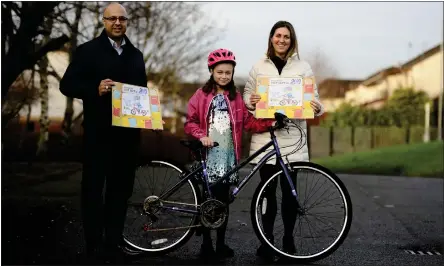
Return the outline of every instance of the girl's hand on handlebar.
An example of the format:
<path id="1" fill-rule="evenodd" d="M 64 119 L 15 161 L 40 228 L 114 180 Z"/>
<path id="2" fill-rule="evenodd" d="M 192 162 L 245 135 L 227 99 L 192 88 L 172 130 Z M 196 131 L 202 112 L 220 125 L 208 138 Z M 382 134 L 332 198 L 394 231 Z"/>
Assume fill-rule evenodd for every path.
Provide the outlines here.
<path id="1" fill-rule="evenodd" d="M 199 140 L 202 142 L 203 146 L 208 147 L 213 147 L 214 145 L 214 144 L 213 140 L 209 137 L 204 137 Z"/>

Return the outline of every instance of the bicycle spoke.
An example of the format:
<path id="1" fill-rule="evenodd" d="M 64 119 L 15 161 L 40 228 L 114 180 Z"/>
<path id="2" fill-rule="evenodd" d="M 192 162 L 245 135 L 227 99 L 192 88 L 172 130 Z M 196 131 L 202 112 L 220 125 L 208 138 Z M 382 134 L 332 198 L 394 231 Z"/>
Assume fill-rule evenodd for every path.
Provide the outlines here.
<path id="1" fill-rule="evenodd" d="M 196 189 L 189 181 L 184 183 L 170 197 L 167 201 L 158 200 L 157 196 L 173 185 L 173 180 L 178 179 L 180 172 L 177 168 L 168 163 L 159 161 L 157 162 L 152 162 L 140 168 L 137 172 L 134 193 L 128 205 L 138 205 L 143 215 L 128 210 L 128 216 L 125 222 L 124 239 L 132 246 L 143 251 L 157 252 L 157 251 L 176 248 L 189 238 L 192 234 L 191 230 L 200 225 L 194 224 L 197 218 L 197 214 L 181 212 L 180 210 L 191 211 L 195 212 L 198 210 Z M 161 207 L 178 208 L 179 210 L 164 208 Z M 143 208 L 146 208 L 147 213 L 143 212 Z"/>
<path id="2" fill-rule="evenodd" d="M 320 188 L 316 190 L 313 194 L 311 194 L 310 193 L 310 198 L 307 198 L 307 202 L 308 204 L 308 200 L 312 198 L 311 197 L 313 197 L 313 195 L 315 195 L 321 188 L 320 186 Z M 329 180 L 327 180 L 321 185 L 323 185 Z M 317 182 L 316 183 L 317 185 Z"/>
<path id="3" fill-rule="evenodd" d="M 301 241 L 300 242 L 300 250 L 302 250 L 302 239 L 303 241 L 302 232 L 302 219 L 299 219 L 300 236 Z"/>
<path id="4" fill-rule="evenodd" d="M 142 192 L 142 186 L 141 186 L 139 178 L 136 177 L 136 180 L 139 185 L 140 189 L 137 191 Z"/>
<path id="5" fill-rule="evenodd" d="M 325 203 L 330 205 L 324 205 L 320 203 L 319 203 L 315 205 L 311 205 L 314 207 L 325 207 L 332 206 L 336 206 L 339 204 L 329 204 L 331 200 L 334 200 L 332 199 L 328 201 Z M 338 199 L 342 197 L 336 197 L 338 198 L 334 198 L 334 199 Z M 307 209 L 309 209 L 308 207 Z"/>
<path id="6" fill-rule="evenodd" d="M 150 186 L 147 180 L 148 179 L 145 179 L 146 185 L 147 183 L 147 188 L 150 189 L 150 194 L 152 195 L 156 194 L 154 193 L 155 191 L 152 186 Z M 153 169 L 153 173 L 152 177 L 154 177 L 154 171 Z"/>
<path id="7" fill-rule="evenodd" d="M 346 202 L 349 195 L 343 188 L 339 186 L 340 180 L 335 176 L 328 175 L 309 163 L 298 163 L 303 166 L 292 165 L 292 169 L 298 174 L 292 180 L 297 191 L 301 212 L 298 212 L 293 229 L 292 235 L 295 242 L 296 253 L 292 254 L 283 251 L 283 244 L 280 240 L 273 244 L 275 248 L 281 255 L 301 261 L 305 261 L 309 262 L 327 256 L 336 249 L 342 242 L 350 227 L 350 220 L 346 220 L 351 211 L 350 207 Z M 289 191 L 277 188 L 275 193 L 279 211 L 277 213 L 276 219 L 282 220 L 282 208 L 287 208 L 282 201 L 282 196 L 288 196 Z M 281 239 L 285 231 L 285 227 L 281 221 L 275 221 L 275 225 L 273 228 L 275 239 Z M 276 181 L 279 177 L 272 174 L 265 184 L 268 185 Z M 265 187 L 261 186 L 258 192 L 261 195 L 254 196 L 261 198 L 264 192 Z M 257 225 L 264 222 L 262 217 L 261 221 L 257 220 Z M 259 203 L 255 198 L 253 202 Z M 281 187 L 286 184 L 280 183 Z M 263 232 L 261 237 L 264 237 Z"/>
<path id="8" fill-rule="evenodd" d="M 182 193 L 176 196 L 175 198 L 178 197 L 176 198 L 181 198 L 179 197 L 183 195 L 186 194 L 182 192 Z M 172 196 L 175 194 L 171 195 Z"/>
<path id="9" fill-rule="evenodd" d="M 174 178 L 172 177 L 177 175 L 174 174 L 170 175 L 169 175 L 168 179 L 165 175 L 164 179 L 162 179 L 161 186 L 159 191 L 160 191 L 159 195 L 163 194 L 165 190 L 165 188 L 168 188 L 168 184 L 169 185 L 172 178 Z"/>
<path id="10" fill-rule="evenodd" d="M 323 218 L 334 219 L 343 219 L 343 217 L 334 217 L 317 214 L 309 213 L 307 214 L 310 215 Z"/>
<path id="11" fill-rule="evenodd" d="M 303 217 L 307 222 L 307 224 L 310 234 L 313 236 L 311 229 L 310 223 L 308 222 L 308 218 L 307 220 L 305 216 Z M 316 242 L 315 244 L 313 237 L 312 239 L 313 241 L 313 245 L 316 245 Z"/>
<path id="12" fill-rule="evenodd" d="M 156 168 L 154 166 L 152 169 L 152 174 L 153 180 L 155 176 L 155 172 L 154 172 Z M 154 189 L 152 187 L 151 190 L 151 195 L 155 195 Z"/>
<path id="13" fill-rule="evenodd" d="M 337 230 L 330 225 L 326 223 L 317 217 L 315 216 L 313 216 L 314 218 L 323 224 L 327 227 L 331 228 L 331 230 L 335 231 Z"/>
<path id="14" fill-rule="evenodd" d="M 317 206 L 315 205 L 320 203 L 317 202 L 321 199 L 316 200 L 314 203 L 313 203 L 309 206 L 311 207 L 306 208 L 309 209 L 313 206 Z M 328 198 L 335 192 L 333 191 L 332 193 L 327 196 L 327 198 Z M 325 190 L 324 193 L 322 193 L 321 197 L 323 197 L 326 192 Z"/>

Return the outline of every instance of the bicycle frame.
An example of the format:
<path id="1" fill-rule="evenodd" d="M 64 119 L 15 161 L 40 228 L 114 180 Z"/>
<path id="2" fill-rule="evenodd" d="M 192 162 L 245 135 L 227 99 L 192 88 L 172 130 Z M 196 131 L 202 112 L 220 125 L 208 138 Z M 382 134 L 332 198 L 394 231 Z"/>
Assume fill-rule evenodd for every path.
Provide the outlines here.
<path id="1" fill-rule="evenodd" d="M 201 158 L 201 165 L 188 174 L 187 174 L 171 188 L 158 197 L 161 200 L 169 197 L 180 188 L 183 184 L 200 171 L 203 171 L 204 179 L 204 189 L 212 199 L 211 188 L 224 180 L 228 180 L 229 176 L 238 171 L 266 150 L 273 145 L 274 149 L 268 152 L 258 163 L 247 176 L 242 179 L 238 186 L 234 188 L 230 195 L 230 203 L 232 203 L 243 188 L 257 171 L 266 163 L 268 159 L 275 155 L 288 181 L 293 195 L 298 202 L 296 191 L 288 170 L 281 156 L 281 154 L 277 140 L 273 130 L 270 130 L 271 140 L 265 145 L 249 157 L 244 161 L 237 165 L 216 182 L 210 185 L 208 180 L 208 176 L 205 162 L 202 155 Z M 161 208 L 167 209 L 180 212 L 199 214 L 199 210 L 194 210 L 184 209 L 177 207 L 162 206 Z"/>
<path id="2" fill-rule="evenodd" d="M 290 185 L 291 190 L 293 195 L 297 198 L 297 193 L 295 189 L 289 173 L 287 168 L 281 156 L 281 154 L 274 131 L 270 131 L 271 136 L 271 140 L 261 148 L 249 157 L 243 162 L 237 165 L 220 179 L 211 185 L 210 184 L 210 188 L 216 185 L 226 179 L 232 174 L 238 171 L 262 153 L 266 151 L 269 147 L 273 146 L 274 149 L 268 152 L 258 163 L 247 176 L 242 179 L 238 186 L 235 187 L 231 193 L 231 202 L 239 194 L 242 189 L 249 181 L 252 177 L 272 156 L 276 155 L 279 163 Z"/>

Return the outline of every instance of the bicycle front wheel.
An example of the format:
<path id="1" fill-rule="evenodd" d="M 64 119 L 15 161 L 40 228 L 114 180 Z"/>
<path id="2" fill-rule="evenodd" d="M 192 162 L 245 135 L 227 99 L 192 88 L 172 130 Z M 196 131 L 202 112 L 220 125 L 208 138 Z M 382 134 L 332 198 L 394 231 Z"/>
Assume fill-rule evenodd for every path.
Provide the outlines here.
<path id="1" fill-rule="evenodd" d="M 310 162 L 298 162 L 289 164 L 291 178 L 297 193 L 297 200 L 292 194 L 286 177 L 282 170 L 263 180 L 255 191 L 251 205 L 251 214 L 252 222 L 255 232 L 262 244 L 271 247 L 278 256 L 304 263 L 316 261 L 325 258 L 335 251 L 343 242 L 349 231 L 352 219 L 352 206 L 349 194 L 341 180 L 333 173 L 326 168 Z"/>
<path id="2" fill-rule="evenodd" d="M 188 241 L 198 225 L 198 215 L 190 213 L 177 212 L 173 210 L 161 207 L 170 205 L 176 207 L 186 208 L 192 210 L 197 210 L 200 203 L 200 194 L 198 186 L 191 179 L 186 181 L 176 192 L 166 199 L 159 200 L 159 196 L 164 192 L 173 187 L 180 179 L 180 174 L 188 170 L 178 167 L 171 163 L 162 161 L 152 161 L 147 164 L 139 168 L 136 172 L 133 194 L 129 200 L 126 220 L 124 230 L 124 240 L 132 247 L 141 251 L 159 254 L 170 252 L 178 248 Z"/>

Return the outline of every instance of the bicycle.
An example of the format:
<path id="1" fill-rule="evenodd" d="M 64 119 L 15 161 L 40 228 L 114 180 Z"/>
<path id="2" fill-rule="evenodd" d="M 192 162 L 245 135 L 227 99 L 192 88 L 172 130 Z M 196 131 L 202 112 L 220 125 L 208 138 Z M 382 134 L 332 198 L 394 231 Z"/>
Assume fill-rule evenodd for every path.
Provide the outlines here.
<path id="1" fill-rule="evenodd" d="M 129 201 L 129 206 L 135 207 L 134 212 L 137 218 L 141 218 L 143 224 L 135 227 L 137 231 L 133 238 L 127 231 L 131 228 L 125 225 L 124 238 L 125 242 L 135 249 L 154 254 L 164 254 L 172 251 L 184 245 L 196 231 L 199 236 L 199 229 L 203 226 L 208 228 L 215 229 L 222 225 L 227 216 L 226 207 L 222 202 L 215 200 L 212 196 L 210 188 L 230 177 L 232 173 L 237 172 L 259 155 L 269 148 L 274 147 L 253 168 L 249 174 L 241 180 L 230 193 L 230 204 L 234 202 L 236 197 L 253 176 L 267 161 L 276 157 L 281 169 L 266 179 L 261 181 L 256 189 L 251 204 L 251 219 L 255 233 L 261 242 L 274 250 L 277 255 L 299 262 L 310 262 L 322 259 L 330 255 L 342 244 L 350 229 L 352 218 L 352 205 L 348 191 L 340 179 L 328 169 L 311 162 L 297 162 L 285 164 L 275 134 L 276 129 L 284 128 L 288 130 L 290 126 L 296 126 L 302 134 L 293 153 L 306 144 L 301 141 L 305 135 L 301 127 L 280 113 L 275 113 L 276 122 L 275 126 L 269 128 L 271 140 L 259 150 L 237 165 L 217 182 L 210 185 L 208 181 L 205 162 L 203 154 L 204 148 L 199 140 L 182 140 L 181 144 L 191 149 L 196 156 L 196 160 L 201 162 L 193 165 L 190 170 L 165 161 L 152 161 L 140 169 L 146 172 L 152 169 L 156 182 L 154 189 L 159 188 L 159 174 L 154 174 L 154 169 L 165 169 L 175 172 L 169 180 L 173 178 L 174 186 L 168 186 L 159 193 L 149 192 L 147 188 L 141 192 L 141 203 L 134 199 Z M 332 201 L 339 198 L 342 204 L 338 211 L 341 215 L 339 228 L 333 228 L 331 223 L 322 223 L 330 228 L 319 235 L 317 240 L 295 249 L 295 253 L 304 249 L 302 248 L 317 246 L 321 240 L 331 236 L 332 240 L 328 242 L 326 247 L 314 252 L 297 254 L 285 252 L 278 247 L 279 243 L 275 243 L 266 237 L 260 223 L 262 217 L 267 209 L 267 199 L 262 195 L 266 188 L 278 182 L 279 175 L 283 174 L 291 189 L 291 194 L 296 200 L 296 209 L 300 224 L 309 217 L 315 217 L 319 222 L 321 217 L 326 218 L 333 214 L 332 208 L 336 206 Z M 300 178 L 303 171 L 311 171 L 322 176 L 323 183 L 330 182 L 340 197 L 332 199 L 331 194 L 327 194 L 327 205 L 323 205 L 317 200 L 309 205 L 309 201 L 319 190 L 307 193 L 302 191 L 301 186 L 314 188 L 314 178 L 307 179 L 306 183 Z M 172 225 L 168 228 L 173 221 L 172 216 L 162 220 L 161 214 L 171 215 L 178 214 L 177 219 L 186 217 L 187 221 L 182 225 Z M 183 195 L 177 191 L 183 188 L 189 188 L 191 196 L 189 200 L 174 200 L 173 196 Z M 170 232 L 179 232 L 178 236 L 174 237 L 157 235 Z M 309 211 L 310 207 L 324 207 L 319 213 Z M 294 239 L 305 240 L 301 230 L 301 234 Z M 316 226 L 309 226 L 307 230 L 311 233 Z M 139 241 L 135 238 L 145 236 L 146 239 Z M 325 197 L 326 191 L 322 192 L 320 197 Z M 204 193 L 201 194 L 199 185 L 201 185 Z M 148 241 L 148 237 L 153 237 L 152 241 Z M 305 201 L 300 200 L 306 195 Z M 160 180 L 166 182 L 166 177 Z M 132 213 L 128 210 L 128 217 Z M 319 183 L 318 179 L 315 185 Z"/>

